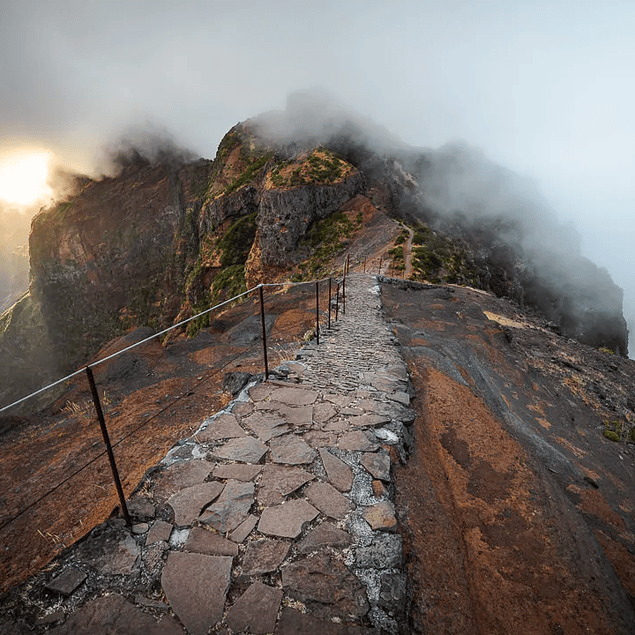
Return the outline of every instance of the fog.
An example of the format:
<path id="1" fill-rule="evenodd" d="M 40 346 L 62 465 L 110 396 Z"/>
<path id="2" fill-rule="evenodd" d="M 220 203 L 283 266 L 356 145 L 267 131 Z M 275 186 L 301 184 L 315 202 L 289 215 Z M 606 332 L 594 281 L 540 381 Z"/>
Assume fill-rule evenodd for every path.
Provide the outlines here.
<path id="1" fill-rule="evenodd" d="M 59 2 L 5 0 L 0 7 L 0 155 L 23 145 L 52 151 L 61 167 L 93 173 L 103 171 L 107 148 L 130 131 L 148 127 L 169 131 L 178 147 L 186 147 L 199 156 L 213 157 L 221 137 L 233 124 L 261 113 L 284 109 L 289 93 L 318 86 L 386 131 L 386 138 L 397 138 L 414 147 L 440 148 L 449 143 L 465 143 L 499 165 L 514 171 L 560 220 L 578 230 L 581 252 L 606 269 L 624 290 L 625 314 L 635 330 L 635 253 L 633 249 L 635 189 L 632 178 L 635 162 L 633 102 L 635 7 L 631 2 L 524 2 L 517 0 L 468 2 L 180 2 Z"/>

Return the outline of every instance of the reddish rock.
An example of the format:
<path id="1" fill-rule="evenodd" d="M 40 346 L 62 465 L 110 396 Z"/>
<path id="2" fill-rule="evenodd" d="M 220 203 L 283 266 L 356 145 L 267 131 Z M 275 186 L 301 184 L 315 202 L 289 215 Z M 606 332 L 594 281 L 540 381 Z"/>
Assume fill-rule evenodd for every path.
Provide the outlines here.
<path id="1" fill-rule="evenodd" d="M 262 383 L 256 385 L 249 389 L 249 395 L 252 401 L 255 402 L 266 400 L 275 388 L 273 385 L 266 383 Z"/>
<path id="2" fill-rule="evenodd" d="M 129 635 L 133 633 L 141 633 L 149 635 L 184 635 L 184 631 L 171 616 L 166 616 L 159 622 L 118 595 L 107 595 L 90 601 L 73 613 L 64 624 L 48 631 L 51 635 L 79 635 L 83 634 L 110 635 Z"/>
<path id="3" fill-rule="evenodd" d="M 325 423 L 336 415 L 337 411 L 335 407 L 331 404 L 322 402 L 323 403 L 318 403 L 313 406 L 313 419 L 316 423 L 321 424 Z"/>
<path id="4" fill-rule="evenodd" d="M 170 536 L 173 529 L 173 524 L 160 520 L 156 520 L 152 525 L 146 537 L 146 546 L 161 541 L 169 541 Z"/>
<path id="5" fill-rule="evenodd" d="M 230 532 L 239 526 L 247 517 L 254 500 L 254 493 L 255 487 L 254 483 L 229 480 L 217 501 L 206 509 L 199 519 L 201 523 L 211 526 L 219 532 L 223 534 Z"/>
<path id="6" fill-rule="evenodd" d="M 356 428 L 369 427 L 377 427 L 391 422 L 391 417 L 375 414 L 364 414 L 362 415 L 349 417 L 347 421 L 350 427 Z"/>
<path id="7" fill-rule="evenodd" d="M 171 607 L 191 635 L 206 635 L 209 629 L 222 619 L 225 600 L 230 581 L 232 558 L 225 556 L 212 556 L 172 551 L 162 573 L 161 584 Z"/>
<path id="8" fill-rule="evenodd" d="M 221 479 L 230 479 L 247 482 L 248 481 L 252 481 L 259 473 L 262 469 L 262 465 L 238 464 L 223 464 L 216 467 L 213 472 L 214 478 Z"/>
<path id="9" fill-rule="evenodd" d="M 260 540 L 252 541 L 248 543 L 243 559 L 242 568 L 244 575 L 260 575 L 274 571 L 281 565 L 288 553 L 290 548 L 290 543 L 278 540 L 262 539 Z"/>
<path id="10" fill-rule="evenodd" d="M 327 483 L 320 482 L 310 483 L 306 490 L 306 495 L 309 502 L 327 516 L 336 519 L 343 519 L 352 508 L 352 502 L 331 485 Z"/>
<path id="11" fill-rule="evenodd" d="M 369 524 L 373 530 L 379 530 L 397 532 L 397 520 L 395 516 L 394 504 L 390 501 L 383 501 L 365 509 L 363 513 L 363 517 Z"/>
<path id="12" fill-rule="evenodd" d="M 289 432 L 289 428 L 285 421 L 278 415 L 271 413 L 257 411 L 243 419 L 244 424 L 251 430 L 264 442 L 268 441 L 272 438 Z"/>
<path id="13" fill-rule="evenodd" d="M 316 400 L 319 394 L 313 391 L 300 388 L 288 387 L 281 387 L 273 390 L 270 396 L 272 401 L 277 401 L 290 406 L 304 406 L 313 404 Z"/>
<path id="14" fill-rule="evenodd" d="M 258 464 L 267 451 L 267 447 L 263 443 L 252 437 L 247 437 L 238 439 L 232 439 L 220 447 L 213 450 L 212 454 L 216 457 L 245 463 Z"/>
<path id="15" fill-rule="evenodd" d="M 225 413 L 217 417 L 208 425 L 206 429 L 196 433 L 195 438 L 202 443 L 208 443 L 230 438 L 239 438 L 247 436 L 245 432 L 239 424 L 235 414 Z"/>
<path id="16" fill-rule="evenodd" d="M 258 486 L 257 497 L 259 504 L 266 506 L 276 505 L 282 503 L 287 495 L 291 493 L 309 481 L 315 478 L 313 475 L 297 467 L 268 464 L 264 467 L 260 482 Z"/>
<path id="17" fill-rule="evenodd" d="M 224 488 L 223 484 L 216 481 L 198 484 L 184 489 L 171 496 L 168 503 L 174 512 L 174 523 L 178 526 L 182 526 L 191 525 L 199 516 L 204 508 L 216 499 L 220 495 Z"/>
<path id="18" fill-rule="evenodd" d="M 306 536 L 302 539 L 297 548 L 300 553 L 307 553 L 312 551 L 321 550 L 326 546 L 342 548 L 349 546 L 352 542 L 351 536 L 345 531 L 340 529 L 330 522 L 324 522 L 308 532 Z"/>
<path id="19" fill-rule="evenodd" d="M 251 413 L 254 409 L 254 404 L 250 402 L 238 402 L 233 406 L 232 410 L 232 414 L 233 414 L 239 417 L 246 416 Z"/>
<path id="20" fill-rule="evenodd" d="M 337 446 L 342 450 L 371 452 L 376 450 L 380 447 L 372 433 L 364 430 L 354 430 L 346 433 L 342 435 Z"/>
<path id="21" fill-rule="evenodd" d="M 242 543 L 256 526 L 259 520 L 257 516 L 250 514 L 234 531 L 229 534 L 229 539 L 236 543 Z"/>
<path id="22" fill-rule="evenodd" d="M 388 491 L 384 484 L 379 480 L 373 480 L 371 484 L 372 485 L 373 495 L 377 498 L 383 498 L 388 495 Z"/>
<path id="23" fill-rule="evenodd" d="M 277 615 L 284 591 L 263 584 L 255 581 L 229 610 L 227 616 L 227 623 L 233 632 L 247 632 L 257 635 L 263 635 L 274 632 Z"/>
<path id="24" fill-rule="evenodd" d="M 319 453 L 321 458 L 329 480 L 334 487 L 343 492 L 351 489 L 353 481 L 353 473 L 351 468 L 324 448 L 320 448 Z"/>
<path id="25" fill-rule="evenodd" d="M 238 556 L 238 548 L 237 544 L 224 538 L 220 535 L 200 527 L 193 527 L 184 546 L 185 551 L 210 555 L 225 556 Z"/>
<path id="26" fill-rule="evenodd" d="M 262 512 L 260 520 L 258 524 L 258 531 L 265 534 L 282 537 L 291 538 L 297 537 L 301 532 L 304 524 L 314 519 L 320 512 L 303 499 L 298 499 L 289 501 L 281 505 L 270 507 L 266 507 Z"/>
<path id="27" fill-rule="evenodd" d="M 323 619 L 329 619 L 333 617 L 348 619 L 352 616 L 358 618 L 366 615 L 369 609 L 365 589 L 357 578 L 340 562 L 326 553 L 294 562 L 283 568 L 282 575 L 283 589 L 288 595 L 305 603 L 310 612 Z"/>
<path id="28" fill-rule="evenodd" d="M 158 502 L 163 503 L 174 493 L 182 489 L 198 484 L 203 483 L 209 475 L 216 464 L 205 460 L 191 460 L 172 464 L 157 475 L 153 490 L 153 496 Z"/>
<path id="29" fill-rule="evenodd" d="M 301 438 L 294 434 L 289 434 L 271 439 L 269 445 L 273 462 L 289 465 L 294 465 L 311 463 L 316 458 L 316 452 L 304 442 Z"/>
<path id="30" fill-rule="evenodd" d="M 338 445 L 338 434 L 333 432 L 312 430 L 307 432 L 303 435 L 303 440 L 313 448 L 316 449 L 327 446 L 333 447 Z"/>
<path id="31" fill-rule="evenodd" d="M 390 456 L 386 453 L 365 453 L 361 458 L 360 462 L 373 477 L 385 481 L 390 481 L 390 473 L 391 461 Z"/>

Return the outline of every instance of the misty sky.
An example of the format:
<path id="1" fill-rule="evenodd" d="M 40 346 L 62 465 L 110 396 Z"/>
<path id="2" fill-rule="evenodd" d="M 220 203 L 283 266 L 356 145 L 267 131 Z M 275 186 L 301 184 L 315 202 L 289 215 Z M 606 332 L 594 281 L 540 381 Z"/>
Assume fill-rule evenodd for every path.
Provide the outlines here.
<path id="1" fill-rule="evenodd" d="M 436 147 L 459 138 L 483 149 L 488 157 L 536 181 L 560 218 L 580 230 L 584 254 L 608 270 L 625 292 L 625 312 L 635 341 L 635 186 L 632 178 L 635 171 L 635 3 L 631 1 L 535 1 L 353 2 L 294 2 L 92 1 L 3 0 L 0 6 L 0 152 L 22 145 L 53 150 L 65 163 L 87 170 L 94 169 L 102 147 L 130 127 L 149 124 L 170 131 L 181 143 L 211 159 L 223 134 L 235 123 L 267 110 L 284 108 L 288 93 L 318 86 L 390 130 L 412 146 Z"/>

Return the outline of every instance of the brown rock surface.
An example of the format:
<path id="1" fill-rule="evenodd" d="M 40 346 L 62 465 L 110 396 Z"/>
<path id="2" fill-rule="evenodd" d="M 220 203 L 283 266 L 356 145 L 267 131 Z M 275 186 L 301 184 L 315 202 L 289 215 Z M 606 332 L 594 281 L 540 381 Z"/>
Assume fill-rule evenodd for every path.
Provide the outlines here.
<path id="1" fill-rule="evenodd" d="M 219 458 L 237 461 L 245 463 L 258 464 L 267 451 L 267 447 L 262 443 L 252 437 L 246 437 L 238 439 L 232 439 L 220 447 L 213 450 L 212 455 Z"/>
<path id="2" fill-rule="evenodd" d="M 168 499 L 168 503 L 174 512 L 174 521 L 177 526 L 182 526 L 191 525 L 200 515 L 203 509 L 217 498 L 224 488 L 224 485 L 216 481 L 212 481 L 192 486 L 181 490 Z"/>
<path id="3" fill-rule="evenodd" d="M 372 476 L 376 479 L 382 480 L 387 482 L 390 481 L 390 473 L 391 463 L 390 456 L 387 454 L 379 452 L 380 453 L 364 453 L 360 461 L 361 463 Z"/>
<path id="4" fill-rule="evenodd" d="M 271 439 L 269 444 L 272 461 L 283 464 L 290 465 L 309 464 L 316 458 L 316 452 L 299 437 L 294 434 L 287 434 L 285 435 Z"/>
<path id="5" fill-rule="evenodd" d="M 267 464 L 264 468 L 258 487 L 257 496 L 258 501 L 261 505 L 270 506 L 282 503 L 287 495 L 293 492 L 309 481 L 316 477 L 300 468 L 290 466 Z"/>
<path id="6" fill-rule="evenodd" d="M 321 458 L 329 480 L 333 486 L 342 492 L 350 491 L 353 481 L 353 473 L 351 468 L 324 448 L 320 448 L 319 453 Z"/>
<path id="7" fill-rule="evenodd" d="M 339 520 L 343 519 L 353 506 L 349 499 L 342 494 L 331 485 L 327 483 L 319 482 L 313 482 L 306 489 L 306 494 L 308 501 L 327 516 Z"/>
<path id="8" fill-rule="evenodd" d="M 372 433 L 362 430 L 355 430 L 343 434 L 339 440 L 338 447 L 343 450 L 371 452 L 376 450 L 380 447 Z"/>
<path id="9" fill-rule="evenodd" d="M 200 527 L 193 527 L 183 548 L 185 551 L 189 552 L 220 556 L 238 556 L 238 544 L 224 538 L 220 535 Z"/>
<path id="10" fill-rule="evenodd" d="M 258 526 L 258 531 L 265 534 L 288 538 L 295 538 L 300 534 L 305 523 L 314 519 L 320 512 L 303 499 L 290 500 L 283 504 L 265 508 L 262 513 Z"/>
<path id="11" fill-rule="evenodd" d="M 397 531 L 397 520 L 395 516 L 395 509 L 392 501 L 383 501 L 365 509 L 363 513 L 363 517 L 369 524 L 373 530 L 393 531 Z"/>
<path id="12" fill-rule="evenodd" d="M 318 396 L 316 392 L 300 388 L 288 387 L 280 387 L 272 391 L 270 397 L 272 401 L 276 401 L 291 406 L 305 406 L 313 404 L 316 400 Z"/>
<path id="13" fill-rule="evenodd" d="M 206 429 L 196 434 L 195 437 L 200 443 L 208 443 L 222 440 L 230 438 L 239 438 L 247 436 L 245 432 L 239 424 L 234 414 L 226 413 L 217 417 L 208 425 Z"/>
<path id="14" fill-rule="evenodd" d="M 242 567 L 244 575 L 260 575 L 274 571 L 280 566 L 290 550 L 291 544 L 280 540 L 262 539 L 249 542 L 243 558 Z"/>
<path id="15" fill-rule="evenodd" d="M 308 553 L 312 551 L 321 550 L 326 546 L 342 548 L 349 546 L 352 542 L 351 535 L 330 522 L 324 522 L 308 532 L 298 545 L 298 551 L 301 553 Z"/>
<path id="16" fill-rule="evenodd" d="M 238 464 L 223 464 L 216 467 L 213 472 L 214 478 L 221 479 L 231 479 L 241 481 L 252 481 L 259 474 L 262 469 L 262 465 Z"/>
<path id="17" fill-rule="evenodd" d="M 227 616 L 227 623 L 234 633 L 247 631 L 256 635 L 263 635 L 274 632 L 278 610 L 283 596 L 283 590 L 265 585 L 260 582 L 254 582 L 234 604 L 229 610 Z"/>
<path id="18" fill-rule="evenodd" d="M 206 509 L 199 519 L 201 523 L 208 525 L 223 534 L 230 532 L 239 526 L 247 517 L 254 500 L 254 493 L 255 487 L 253 483 L 228 480 L 219 499 Z"/>
<path id="19" fill-rule="evenodd" d="M 160 520 L 156 520 L 150 528 L 146 537 L 146 546 L 159 541 L 168 541 L 173 529 L 173 524 Z"/>

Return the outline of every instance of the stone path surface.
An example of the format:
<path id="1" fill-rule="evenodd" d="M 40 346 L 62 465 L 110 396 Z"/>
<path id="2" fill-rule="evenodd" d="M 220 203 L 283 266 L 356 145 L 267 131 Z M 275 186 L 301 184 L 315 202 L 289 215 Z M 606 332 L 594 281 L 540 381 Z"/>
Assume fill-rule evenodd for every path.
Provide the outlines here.
<path id="1" fill-rule="evenodd" d="M 407 632 L 408 583 L 404 570 L 402 542 L 392 500 L 391 469 L 395 462 L 405 460 L 411 440 L 409 429 L 416 416 L 410 404 L 408 373 L 395 339 L 382 319 L 379 287 L 374 277 L 354 274 L 346 279 L 346 315 L 321 333 L 319 346 L 314 341 L 302 348 L 294 360 L 281 365 L 267 382 L 248 384 L 225 410 L 212 416 L 194 435 L 175 446 L 156 469 L 150 471 L 128 505 L 135 524 L 130 532 L 119 519 L 110 520 L 65 555 L 47 576 L 48 594 L 59 599 L 56 610 L 43 617 L 53 633 L 206 633 L 358 634 Z M 107 617 L 114 609 L 121 618 Z"/>

